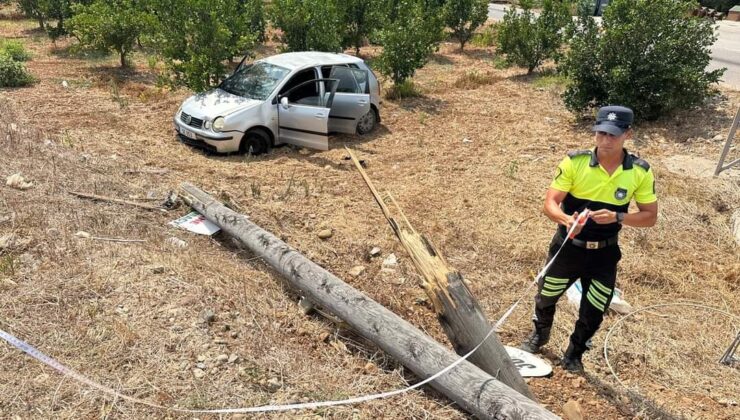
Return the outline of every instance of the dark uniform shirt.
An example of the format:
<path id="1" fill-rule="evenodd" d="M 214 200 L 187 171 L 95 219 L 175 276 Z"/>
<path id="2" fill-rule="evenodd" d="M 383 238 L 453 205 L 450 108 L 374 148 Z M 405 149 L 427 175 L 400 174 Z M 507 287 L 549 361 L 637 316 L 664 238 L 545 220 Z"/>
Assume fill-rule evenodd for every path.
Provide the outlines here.
<path id="1" fill-rule="evenodd" d="M 561 205 L 564 212 L 571 216 L 576 210 L 580 213 L 587 208 L 593 211 L 603 209 L 627 213 L 630 201 L 633 197 L 637 203 L 648 204 L 657 201 L 654 176 L 648 163 L 624 150 L 624 160 L 611 176 L 598 162 L 596 149 L 569 153 L 558 166 L 557 173 L 549 188 L 568 193 Z M 602 241 L 617 235 L 622 225 L 618 223 L 598 224 L 589 219 L 577 238 L 586 241 Z M 564 237 L 567 229 L 561 225 L 558 232 Z"/>

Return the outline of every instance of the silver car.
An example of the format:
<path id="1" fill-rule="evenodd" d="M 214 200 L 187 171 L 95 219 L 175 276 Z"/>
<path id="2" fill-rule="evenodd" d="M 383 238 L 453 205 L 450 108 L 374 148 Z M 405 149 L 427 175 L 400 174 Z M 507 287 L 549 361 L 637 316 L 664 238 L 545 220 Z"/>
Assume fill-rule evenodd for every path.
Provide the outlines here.
<path id="1" fill-rule="evenodd" d="M 273 146 L 285 143 L 321 150 L 329 150 L 329 133 L 369 134 L 380 120 L 379 82 L 362 59 L 350 55 L 318 52 L 295 52 L 276 55 L 247 64 L 243 61 L 234 73 L 214 89 L 192 96 L 185 100 L 174 116 L 174 124 L 180 141 L 218 153 L 239 152 L 256 154 L 265 153 Z"/>

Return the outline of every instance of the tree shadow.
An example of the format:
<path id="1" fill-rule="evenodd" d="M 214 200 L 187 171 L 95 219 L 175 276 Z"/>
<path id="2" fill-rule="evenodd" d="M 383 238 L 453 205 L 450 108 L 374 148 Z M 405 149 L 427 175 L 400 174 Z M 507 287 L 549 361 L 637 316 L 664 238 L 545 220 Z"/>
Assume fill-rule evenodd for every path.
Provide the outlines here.
<path id="1" fill-rule="evenodd" d="M 298 161 L 302 161 L 315 166 L 323 168 L 330 166 L 334 169 L 341 170 L 348 170 L 353 169 L 351 162 L 345 165 L 344 161 L 349 161 L 348 155 L 339 162 L 322 156 L 323 151 L 304 148 L 288 144 L 281 144 L 274 147 L 267 153 L 255 156 L 247 155 L 237 152 L 223 154 L 215 153 L 209 150 L 192 145 L 188 146 L 196 153 L 199 153 L 211 159 L 218 160 L 224 162 L 242 163 L 246 161 L 251 162 L 263 162 L 277 160 L 287 157 Z M 329 135 L 329 150 L 342 149 L 346 146 L 354 148 L 365 143 L 373 141 L 390 133 L 389 129 L 384 124 L 378 124 L 372 132 L 365 135 L 335 134 Z"/>
<path id="2" fill-rule="evenodd" d="M 459 50 L 455 53 L 463 55 L 467 57 L 479 60 L 492 60 L 496 55 L 492 49 L 488 48 L 472 48 L 467 44 L 465 49 L 461 52 Z"/>
<path id="3" fill-rule="evenodd" d="M 116 83 L 138 83 L 152 85 L 156 84 L 158 76 L 150 72 L 142 72 L 133 67 L 108 66 L 104 65 L 102 66 L 98 66 L 87 69 L 88 75 L 102 83 L 109 83 L 113 81 Z"/>
<path id="4" fill-rule="evenodd" d="M 432 54 L 429 61 L 436 64 L 445 65 L 454 65 L 454 61 L 453 61 L 444 55 L 439 53 L 434 53 L 436 54 Z"/>
<path id="5" fill-rule="evenodd" d="M 447 106 L 446 102 L 438 98 L 435 98 L 424 95 L 419 95 L 421 96 L 402 98 L 397 100 L 393 100 L 399 107 L 407 111 L 414 112 L 424 112 L 432 115 L 436 115 L 446 110 Z"/>

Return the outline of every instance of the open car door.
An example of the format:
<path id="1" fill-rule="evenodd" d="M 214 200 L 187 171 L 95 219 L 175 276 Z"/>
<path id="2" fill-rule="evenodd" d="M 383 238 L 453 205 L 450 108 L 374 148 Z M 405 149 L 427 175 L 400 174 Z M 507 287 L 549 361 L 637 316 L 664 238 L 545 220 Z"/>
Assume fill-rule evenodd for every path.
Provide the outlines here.
<path id="1" fill-rule="evenodd" d="M 330 132 L 335 132 L 352 134 L 356 133 L 358 120 L 370 111 L 370 101 L 368 71 L 364 70 L 341 66 L 333 66 L 330 73 L 330 79 L 336 79 L 336 93 L 330 106 L 329 123 L 328 128 Z"/>
<path id="2" fill-rule="evenodd" d="M 316 79 L 301 83 L 283 94 L 279 98 L 278 109 L 279 137 L 282 142 L 319 150 L 329 150 L 328 137 L 329 130 L 328 124 L 332 100 L 334 96 L 334 89 L 330 90 L 327 95 L 322 95 L 322 81 L 333 81 L 329 79 Z M 327 83 L 327 85 L 336 87 L 336 83 Z"/>

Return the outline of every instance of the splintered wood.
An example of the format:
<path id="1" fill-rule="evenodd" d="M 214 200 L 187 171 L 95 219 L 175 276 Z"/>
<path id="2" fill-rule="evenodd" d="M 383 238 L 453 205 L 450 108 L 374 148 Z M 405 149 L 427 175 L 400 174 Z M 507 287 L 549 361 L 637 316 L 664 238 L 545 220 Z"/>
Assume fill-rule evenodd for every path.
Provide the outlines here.
<path id="1" fill-rule="evenodd" d="M 446 260 L 429 239 L 415 230 L 391 194 L 387 192 L 383 198 L 374 185 L 357 158 L 350 149 L 346 148 L 353 162 L 371 191 L 391 227 L 422 277 L 421 285 L 428 296 L 443 328 L 458 354 L 466 354 L 482 342 L 492 328 L 472 293 L 464 282 L 461 274 L 450 268 Z M 534 399 L 533 395 L 511 360 L 502 344 L 494 332 L 470 357 L 470 361 L 485 371 L 497 377 L 504 383 L 527 397 Z"/>

